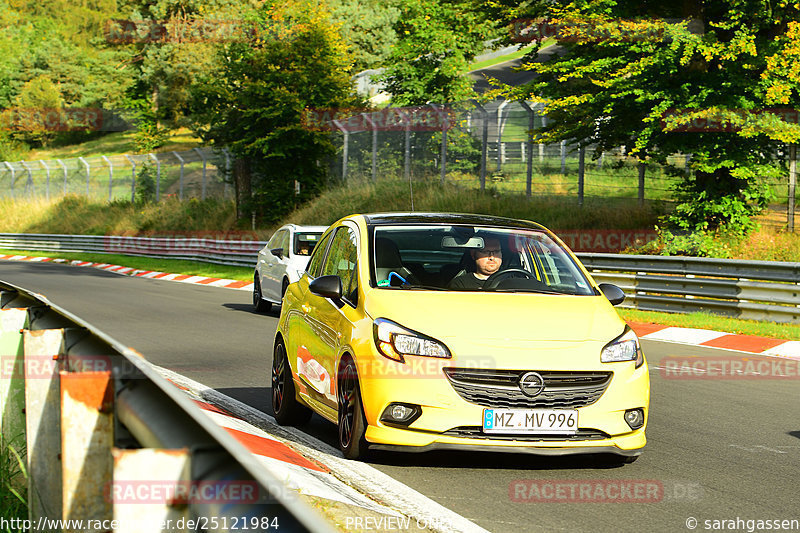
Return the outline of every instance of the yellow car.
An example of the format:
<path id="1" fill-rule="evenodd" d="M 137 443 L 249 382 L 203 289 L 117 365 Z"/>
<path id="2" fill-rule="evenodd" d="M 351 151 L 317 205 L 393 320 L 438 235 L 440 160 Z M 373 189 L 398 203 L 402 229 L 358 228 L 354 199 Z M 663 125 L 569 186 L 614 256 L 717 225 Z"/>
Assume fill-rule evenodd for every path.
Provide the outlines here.
<path id="1" fill-rule="evenodd" d="M 275 417 L 280 424 L 297 425 L 306 422 L 313 411 L 339 426 L 339 445 L 346 458 L 361 458 L 369 449 L 419 451 L 450 449 L 520 452 L 548 455 L 599 453 L 614 454 L 618 462 L 633 462 L 644 448 L 649 399 L 648 369 L 637 337 L 612 307 L 624 300 L 624 293 L 612 284 L 597 285 L 567 247 L 551 231 L 533 222 L 479 215 L 424 213 L 388 213 L 349 216 L 336 222 L 321 237 L 300 280 L 288 287 L 282 306 L 274 346 L 272 369 L 272 404 Z"/>

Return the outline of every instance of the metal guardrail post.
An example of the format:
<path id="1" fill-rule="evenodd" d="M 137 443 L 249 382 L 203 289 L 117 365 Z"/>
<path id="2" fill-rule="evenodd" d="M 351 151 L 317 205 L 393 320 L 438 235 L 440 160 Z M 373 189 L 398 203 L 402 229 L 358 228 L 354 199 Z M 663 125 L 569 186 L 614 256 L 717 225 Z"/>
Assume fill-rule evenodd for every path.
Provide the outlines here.
<path id="1" fill-rule="evenodd" d="M 496 169 L 499 173 L 502 167 L 502 163 L 504 163 L 504 158 L 502 155 L 503 150 L 502 135 L 504 123 L 503 122 L 503 109 L 509 104 L 509 100 L 505 100 L 497 107 L 497 165 Z"/>
<path id="2" fill-rule="evenodd" d="M 527 161 L 526 170 L 526 197 L 531 198 L 532 189 L 533 142 L 532 140 L 534 125 L 534 118 L 535 110 L 525 101 L 520 101 L 520 105 L 525 109 L 528 115 L 528 130 L 526 138 Z"/>
<path id="3" fill-rule="evenodd" d="M 241 529 L 265 529 L 252 526 L 266 519 L 283 531 L 332 531 L 330 527 L 261 465 L 258 460 L 225 430 L 202 412 L 183 392 L 165 380 L 137 354 L 39 296 L 0 281 L 0 355 L 14 357 L 12 376 L 0 375 L 0 410 L 3 435 L 19 428 L 24 413 L 27 441 L 30 519 L 101 521 L 106 524 L 116 519 L 117 526 L 89 528 L 142 533 L 162 531 L 164 519 L 209 517 L 203 531 L 229 531 L 234 519 L 248 522 Z M 190 485 L 201 496 L 165 493 L 164 488 L 181 486 L 186 494 Z M 199 528 L 174 523 L 167 530 L 193 531 Z M 224 490 L 232 485 L 242 490 L 235 494 Z M 43 529 L 54 529 L 46 521 Z M 219 519 L 215 526 L 210 517 Z"/>
<path id="4" fill-rule="evenodd" d="M 26 170 L 27 176 L 26 184 L 25 186 L 26 192 L 30 197 L 35 189 L 33 185 L 32 172 L 30 168 L 25 161 L 20 161 L 21 166 Z"/>

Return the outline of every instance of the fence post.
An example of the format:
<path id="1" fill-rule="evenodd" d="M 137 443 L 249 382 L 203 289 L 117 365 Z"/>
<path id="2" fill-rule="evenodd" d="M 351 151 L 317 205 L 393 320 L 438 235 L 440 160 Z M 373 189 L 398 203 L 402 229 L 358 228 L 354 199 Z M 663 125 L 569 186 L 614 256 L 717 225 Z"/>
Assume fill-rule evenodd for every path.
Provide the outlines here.
<path id="1" fill-rule="evenodd" d="M 371 157 L 371 181 L 375 182 L 377 174 L 377 138 L 378 132 L 376 124 L 368 113 L 361 113 L 362 116 L 371 128 L 372 134 Z"/>
<path id="2" fill-rule="evenodd" d="M 131 194 L 131 203 L 135 203 L 135 194 L 136 172 L 136 162 L 129 156 L 126 154 L 123 156 L 131 163 L 132 167 L 132 172 L 131 177 L 132 175 Z"/>
<path id="3" fill-rule="evenodd" d="M 204 153 L 198 148 L 196 146 L 193 150 L 200 156 L 203 164 L 202 171 L 202 178 L 201 199 L 205 200 L 206 196 L 207 170 L 207 160 Z"/>
<path id="4" fill-rule="evenodd" d="M 184 179 L 184 160 L 176 151 L 172 151 L 173 155 L 177 158 L 180 163 L 179 186 L 179 199 L 183 201 Z"/>
<path id="5" fill-rule="evenodd" d="M 58 164 L 59 163 L 63 170 L 63 176 L 64 180 L 63 185 L 63 194 L 66 195 L 67 191 L 68 172 L 67 168 L 65 164 L 61 159 L 57 159 Z"/>
<path id="6" fill-rule="evenodd" d="M 566 145 L 566 140 L 562 140 L 560 143 L 561 170 L 561 174 L 564 175 L 566 174 L 566 156 L 567 152 Z"/>
<path id="7" fill-rule="evenodd" d="M 113 166 L 107 156 L 103 155 L 102 157 L 109 167 L 109 194 L 108 201 L 110 202 L 112 201 L 112 197 L 113 175 Z"/>
<path id="8" fill-rule="evenodd" d="M 79 161 L 83 163 L 85 167 L 86 173 L 86 196 L 88 200 L 88 198 L 90 194 L 90 167 L 89 165 L 83 157 L 78 157 Z"/>
<path id="9" fill-rule="evenodd" d="M 646 167 L 645 162 L 640 160 L 638 164 L 638 201 L 640 206 L 644 206 L 645 192 L 645 173 Z"/>
<path id="10" fill-rule="evenodd" d="M 503 109 L 507 106 L 509 102 L 508 100 L 505 100 L 498 106 L 497 113 L 497 172 L 501 172 L 501 166 L 503 161 L 503 157 L 501 157 L 502 147 L 503 114 Z"/>
<path id="11" fill-rule="evenodd" d="M 789 156 L 790 160 L 789 171 L 789 177 L 788 198 L 787 213 L 788 231 L 794 232 L 795 193 L 796 189 L 796 144 L 791 144 L 789 148 Z"/>
<path id="12" fill-rule="evenodd" d="M 444 113 L 437 104 L 432 103 L 428 104 L 436 111 L 442 123 L 442 138 L 440 151 L 441 173 L 440 181 L 442 186 L 445 183 L 447 158 L 447 129 L 448 123 L 445 118 Z"/>
<path id="13" fill-rule="evenodd" d="M 3 162 L 11 172 L 11 195 L 13 199 L 15 196 L 14 189 L 15 175 L 15 171 L 12 165 L 7 161 Z"/>
<path id="14" fill-rule="evenodd" d="M 542 143 L 538 143 L 539 163 L 544 163 L 544 151 L 545 145 Z M 542 112 L 541 116 L 541 124 L 542 122 L 541 128 L 546 128 L 548 120 L 546 115 Z M 544 110 L 545 106 L 542 104 L 542 111 Z"/>
<path id="15" fill-rule="evenodd" d="M 31 195 L 33 190 L 34 190 L 31 169 L 24 160 L 20 161 L 21 165 L 26 171 L 27 175 L 27 179 L 25 187 L 26 190 L 26 194 Z"/>
<path id="16" fill-rule="evenodd" d="M 472 99 L 471 102 L 474 105 L 481 115 L 482 119 L 482 136 L 481 151 L 480 174 L 480 187 L 481 191 L 485 191 L 485 187 L 488 152 L 488 113 L 482 105 L 476 100 Z"/>
<path id="17" fill-rule="evenodd" d="M 160 202 L 160 185 L 161 169 L 161 165 L 159 160 L 155 154 L 149 152 L 148 156 L 156 162 L 157 166 L 156 192 L 156 202 Z"/>
<path id="18" fill-rule="evenodd" d="M 581 206 L 583 205 L 584 197 L 584 189 L 585 167 L 585 147 L 582 143 L 579 148 L 578 181 L 578 205 Z"/>
<path id="19" fill-rule="evenodd" d="M 347 177 L 347 171 L 349 155 L 349 132 L 344 128 L 339 120 L 332 120 L 333 124 L 342 132 L 343 136 L 343 143 L 342 166 L 342 183 L 346 183 Z"/>
<path id="20" fill-rule="evenodd" d="M 533 141 L 532 140 L 532 132 L 534 128 L 534 121 L 535 113 L 533 108 L 525 101 L 520 101 L 521 106 L 525 109 L 528 115 L 528 129 L 525 149 L 527 152 L 526 179 L 526 196 L 530 199 L 532 190 Z M 540 148 L 543 145 L 539 144 Z"/>
<path id="21" fill-rule="evenodd" d="M 44 160 L 40 160 L 41 165 L 45 168 L 46 172 L 46 199 L 49 200 L 50 198 L 50 169 L 49 167 Z"/>
<path id="22" fill-rule="evenodd" d="M 404 178 L 410 182 L 410 145 L 411 123 L 410 118 L 407 113 L 403 111 L 399 111 L 405 123 L 404 134 Z M 412 212 L 413 210 L 413 198 L 412 200 Z"/>
<path id="23" fill-rule="evenodd" d="M 228 196 L 230 188 L 229 180 L 231 176 L 231 161 L 230 152 L 227 148 L 223 148 L 222 151 L 225 157 L 225 176 L 226 176 L 224 188 L 224 198 Z"/>

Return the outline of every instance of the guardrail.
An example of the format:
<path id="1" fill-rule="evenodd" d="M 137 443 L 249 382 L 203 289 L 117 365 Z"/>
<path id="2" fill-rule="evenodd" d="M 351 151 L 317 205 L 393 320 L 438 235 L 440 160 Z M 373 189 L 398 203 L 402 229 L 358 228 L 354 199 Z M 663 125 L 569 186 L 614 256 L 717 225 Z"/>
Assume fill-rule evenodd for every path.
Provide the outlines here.
<path id="1" fill-rule="evenodd" d="M 598 283 L 603 282 L 612 283 L 623 289 L 627 297 L 621 307 L 634 308 L 643 310 L 687 313 L 701 311 L 745 319 L 792 323 L 800 323 L 800 262 L 774 262 L 701 258 L 589 253 L 576 254 Z"/>
<path id="2" fill-rule="evenodd" d="M 206 415 L 176 387 L 164 379 L 140 355 L 38 295 L 0 281 L 0 428 L 7 441 L 25 435 L 25 444 L 16 446 L 27 457 L 29 524 L 19 530 L 62 531 L 110 531 L 125 532 L 265 530 L 296 531 L 333 531 L 321 518 L 260 465 L 251 453 Z M 58 520 L 75 520 L 68 525 Z"/>
<path id="3" fill-rule="evenodd" d="M 628 297 L 620 307 L 683 313 L 704 311 L 737 318 L 792 323 L 800 323 L 800 263 L 733 260 L 702 258 L 590 253 L 577 253 L 578 257 L 598 282 L 613 283 L 621 287 Z M 16 234 L 0 234 L 0 248 L 22 250 L 109 253 L 201 261 L 217 264 L 250 267 L 255 266 L 258 251 L 265 245 L 264 241 L 101 236 Z"/>
<path id="4" fill-rule="evenodd" d="M 49 252 L 84 252 L 141 256 L 159 258 L 192 260 L 231 266 L 255 267 L 258 251 L 266 245 L 266 241 L 248 240 L 220 240 L 207 238 L 178 236 L 172 237 L 155 237 L 72 235 L 50 234 L 32 234 L 0 233 L 0 249 L 40 251 Z"/>

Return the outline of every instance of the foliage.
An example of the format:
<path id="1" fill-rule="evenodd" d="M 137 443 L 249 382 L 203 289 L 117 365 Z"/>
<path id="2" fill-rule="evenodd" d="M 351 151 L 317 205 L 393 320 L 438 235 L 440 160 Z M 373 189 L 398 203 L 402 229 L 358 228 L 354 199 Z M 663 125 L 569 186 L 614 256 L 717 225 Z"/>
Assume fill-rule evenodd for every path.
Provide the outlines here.
<path id="1" fill-rule="evenodd" d="M 423 104 L 428 102 L 441 103 L 462 101 L 474 96 L 471 79 L 464 75 L 472 59 L 483 50 L 486 41 L 500 34 L 497 23 L 488 17 L 473 0 L 400 0 L 401 15 L 394 27 L 399 39 L 386 64 L 386 71 L 380 78 L 386 85 L 386 91 L 392 94 L 392 104 L 400 106 Z"/>
<path id="2" fill-rule="evenodd" d="M 752 226 L 745 221 L 765 205 L 760 179 L 783 171 L 774 156 L 781 143 L 800 139 L 800 126 L 782 119 L 777 113 L 765 111 L 776 105 L 797 106 L 799 99 L 795 59 L 800 49 L 800 32 L 796 23 L 800 14 L 795 6 L 765 1 L 713 0 L 701 3 L 647 3 L 592 0 L 550 5 L 549 14 L 552 24 L 560 28 L 559 41 L 564 53 L 554 55 L 550 61 L 529 63 L 525 66 L 539 75 L 528 87 L 504 87 L 499 92 L 510 98 L 527 98 L 545 102 L 550 124 L 536 131 L 536 138 L 546 143 L 575 138 L 597 143 L 597 152 L 625 145 L 632 155 L 665 163 L 670 153 L 692 154 L 691 174 L 681 192 L 686 201 L 670 221 L 672 229 L 745 230 Z M 700 208 L 701 201 L 710 205 Z"/>
<path id="3" fill-rule="evenodd" d="M 137 169 L 135 187 L 135 200 L 137 205 L 143 205 L 155 201 L 156 195 L 156 187 L 157 169 L 147 162 Z"/>
<path id="4" fill-rule="evenodd" d="M 358 72 L 368 69 L 380 68 L 388 57 L 397 40 L 397 35 L 392 28 L 398 21 L 400 13 L 398 0 L 331 0 L 331 11 L 332 21 L 340 26 L 342 36 L 347 44 L 348 54 L 353 63 L 353 71 Z"/>
<path id="5" fill-rule="evenodd" d="M 327 12 L 311 1 L 302 1 L 289 6 L 263 7 L 247 15 L 259 29 L 255 42 L 235 42 L 221 45 L 219 53 L 219 68 L 207 76 L 196 92 L 195 108 L 202 111 L 197 113 L 195 128 L 203 139 L 218 146 L 227 146 L 238 160 L 234 167 L 240 215 L 254 213 L 257 218 L 267 221 L 275 221 L 298 204 L 316 195 L 326 181 L 326 168 L 322 161 L 334 151 L 328 132 L 315 131 L 305 126 L 303 119 L 308 108 L 315 109 L 349 107 L 355 103 L 350 95 L 349 62 L 344 43 L 333 25 Z M 300 184 L 300 193 L 295 195 L 295 180 Z"/>
<path id="6" fill-rule="evenodd" d="M 25 118 L 14 126 L 21 128 L 12 135 L 16 138 L 38 146 L 46 146 L 52 142 L 56 134 L 54 129 L 48 127 L 47 123 L 54 113 L 59 113 L 63 106 L 63 101 L 59 90 L 47 75 L 42 74 L 34 78 L 25 84 L 15 100 L 17 106 Z M 63 122 L 63 118 L 59 117 L 55 119 Z"/>

